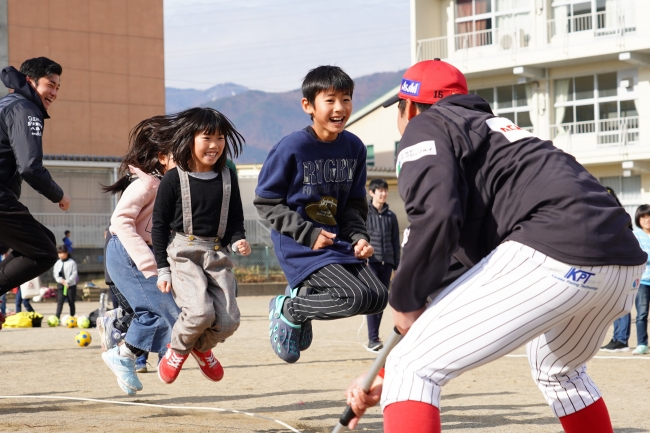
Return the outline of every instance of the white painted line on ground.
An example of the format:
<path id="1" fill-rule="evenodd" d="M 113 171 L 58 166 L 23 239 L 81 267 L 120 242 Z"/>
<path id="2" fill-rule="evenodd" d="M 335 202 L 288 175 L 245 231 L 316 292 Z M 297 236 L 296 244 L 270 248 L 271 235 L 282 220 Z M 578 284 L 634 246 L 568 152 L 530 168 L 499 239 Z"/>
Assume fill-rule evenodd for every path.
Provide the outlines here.
<path id="1" fill-rule="evenodd" d="M 650 357 L 628 356 L 595 356 L 591 359 L 608 359 L 629 360 L 650 360 Z M 525 358 L 528 356 L 524 354 L 510 354 L 505 356 L 507 357 L 520 358 Z"/>
<path id="2" fill-rule="evenodd" d="M 63 396 L 56 396 L 26 395 L 21 396 L 0 396 L 0 399 L 56 399 L 63 400 L 86 401 L 111 404 L 140 406 L 180 410 L 202 410 L 224 412 L 228 412 L 247 415 L 276 423 L 296 433 L 301 433 L 300 431 L 279 420 L 251 413 L 243 412 L 236 410 L 213 407 L 191 406 L 160 405 L 147 403 L 127 402 L 88 398 L 84 398 Z"/>

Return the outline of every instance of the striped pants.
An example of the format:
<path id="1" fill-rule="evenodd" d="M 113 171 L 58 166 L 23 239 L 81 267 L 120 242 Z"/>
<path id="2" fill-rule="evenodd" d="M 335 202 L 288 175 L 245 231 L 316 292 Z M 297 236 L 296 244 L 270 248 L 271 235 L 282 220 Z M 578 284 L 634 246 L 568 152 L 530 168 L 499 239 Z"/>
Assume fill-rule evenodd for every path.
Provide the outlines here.
<path id="1" fill-rule="evenodd" d="M 388 290 L 371 270 L 368 265 L 364 264 L 331 264 L 317 270 L 304 280 L 303 284 L 310 287 L 310 294 L 299 296 L 286 301 L 285 305 L 295 320 L 301 322 L 311 319 L 322 320 L 330 320 L 343 318 L 361 314 L 375 314 L 384 310 L 388 301 Z"/>
<path id="2" fill-rule="evenodd" d="M 430 404 L 440 408 L 441 386 L 464 372 L 478 367 L 505 355 L 527 343 L 527 354 L 533 378 L 557 417 L 569 415 L 590 405 L 600 398 L 600 392 L 586 372 L 586 362 L 596 354 L 612 321 L 630 311 L 645 266 L 572 266 L 557 261 L 517 242 L 506 242 L 435 297 L 404 338 L 388 357 L 382 397 L 382 407 L 401 401 L 411 400 Z"/>

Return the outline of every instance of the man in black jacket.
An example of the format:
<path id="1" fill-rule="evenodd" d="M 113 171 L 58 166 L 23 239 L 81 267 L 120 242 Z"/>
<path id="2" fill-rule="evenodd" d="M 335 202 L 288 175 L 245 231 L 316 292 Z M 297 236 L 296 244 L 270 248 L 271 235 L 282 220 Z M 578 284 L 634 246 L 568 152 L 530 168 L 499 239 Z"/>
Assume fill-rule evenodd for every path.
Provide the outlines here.
<path id="1" fill-rule="evenodd" d="M 371 197 L 368 208 L 368 215 L 366 224 L 371 243 L 374 249 L 373 255 L 369 259 L 369 266 L 382 283 L 388 289 L 392 274 L 399 264 L 400 257 L 399 228 L 396 215 L 390 210 L 387 203 L 388 185 L 384 179 L 373 179 L 369 184 L 368 190 Z M 382 313 L 366 315 L 369 341 L 367 351 L 378 352 L 384 347 L 379 337 L 379 329 L 382 317 Z"/>
<path id="2" fill-rule="evenodd" d="M 47 110 L 57 97 L 62 69 L 60 65 L 44 57 L 26 60 L 18 71 L 10 66 L 3 69 L 0 77 L 5 86 L 15 91 L 0 100 L 0 242 L 13 250 L 0 264 L 0 295 L 44 273 L 57 261 L 56 241 L 52 232 L 33 218 L 27 208 L 19 202 L 23 178 L 33 188 L 66 211 L 70 204 L 70 199 L 54 181 L 42 164 L 42 136 L 44 119 L 49 118 Z"/>
<path id="3" fill-rule="evenodd" d="M 612 433 L 612 428 L 605 402 L 586 370 L 586 363 L 597 353 L 612 321 L 628 312 L 637 293 L 647 257 L 628 228 L 631 219 L 599 182 L 570 155 L 513 124 L 509 119 L 494 116 L 488 103 L 477 95 L 468 94 L 465 76 L 451 65 L 436 59 L 415 64 L 405 72 L 399 94 L 390 103 L 399 102 L 398 127 L 403 136 L 399 145 L 397 167 L 399 192 L 403 199 L 410 224 L 403 236 L 401 265 L 395 274 L 389 296 L 395 324 L 404 337 L 387 358 L 384 379 L 377 379 L 368 395 L 358 388 L 359 379 L 348 389 L 348 399 L 356 414 L 361 415 L 368 406 L 378 401 L 380 389 L 385 432 L 440 433 L 440 387 L 464 372 L 497 359 L 525 344 L 534 380 L 567 433 Z M 454 263 L 469 269 L 444 289 L 443 281 Z"/>

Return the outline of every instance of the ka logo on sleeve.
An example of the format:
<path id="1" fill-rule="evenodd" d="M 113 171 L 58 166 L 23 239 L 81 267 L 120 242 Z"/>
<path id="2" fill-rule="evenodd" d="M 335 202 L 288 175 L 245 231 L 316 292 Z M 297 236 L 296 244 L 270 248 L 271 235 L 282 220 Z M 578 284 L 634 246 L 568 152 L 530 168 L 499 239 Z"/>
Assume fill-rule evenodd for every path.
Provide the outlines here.
<path id="1" fill-rule="evenodd" d="M 414 161 L 428 155 L 436 155 L 437 153 L 434 139 L 428 141 L 424 141 L 404 149 L 400 152 L 397 158 L 396 169 L 396 174 L 398 178 L 403 164 L 407 162 Z"/>
<path id="2" fill-rule="evenodd" d="M 43 129 L 41 121 L 42 120 L 37 117 L 31 116 L 27 116 L 28 120 L 27 124 L 30 129 L 31 135 L 38 136 L 42 136 L 42 129 Z"/>

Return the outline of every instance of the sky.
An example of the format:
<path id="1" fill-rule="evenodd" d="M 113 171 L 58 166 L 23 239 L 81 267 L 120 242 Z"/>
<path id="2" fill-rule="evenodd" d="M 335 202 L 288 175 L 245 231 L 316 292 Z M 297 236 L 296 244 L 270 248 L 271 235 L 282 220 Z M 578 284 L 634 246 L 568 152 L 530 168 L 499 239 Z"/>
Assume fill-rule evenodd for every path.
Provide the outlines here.
<path id="1" fill-rule="evenodd" d="M 217 84 L 229 82 L 268 92 L 281 92 L 299 88 L 302 79 L 309 70 L 319 65 L 330 64 L 340 66 L 353 78 L 378 72 L 395 71 L 409 67 L 409 0 L 164 0 L 165 52 L 165 75 L 166 87 L 206 89 Z"/>

